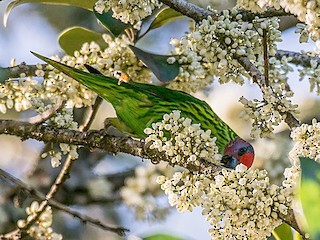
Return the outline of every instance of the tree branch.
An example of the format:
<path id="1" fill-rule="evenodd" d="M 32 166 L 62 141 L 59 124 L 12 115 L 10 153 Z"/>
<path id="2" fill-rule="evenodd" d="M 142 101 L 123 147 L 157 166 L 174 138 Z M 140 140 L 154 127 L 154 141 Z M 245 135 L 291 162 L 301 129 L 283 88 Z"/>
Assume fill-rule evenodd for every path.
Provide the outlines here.
<path id="1" fill-rule="evenodd" d="M 210 16 L 214 19 L 218 17 L 221 14 L 215 14 L 212 12 L 208 10 L 202 8 L 194 4 L 188 2 L 184 0 L 159 0 L 163 3 L 173 9 L 193 19 L 197 22 L 199 22 L 204 19 Z M 266 12 L 260 13 L 253 13 L 247 10 L 242 9 L 237 11 L 242 15 L 244 20 L 249 22 L 255 19 L 256 16 L 259 16 L 261 18 L 287 16 L 293 15 L 282 10 L 276 10 L 272 8 L 268 8 Z"/>
<path id="2" fill-rule="evenodd" d="M 129 137 L 119 137 L 109 136 L 104 129 L 98 131 L 96 130 L 90 130 L 86 132 L 82 132 L 74 130 L 64 129 L 57 129 L 54 127 L 42 124 L 38 125 L 34 125 L 27 122 L 23 122 L 12 120 L 0 120 L 0 134 L 5 134 L 19 136 L 22 140 L 33 139 L 46 142 L 59 143 L 64 143 L 81 146 L 85 146 L 91 149 L 101 149 L 113 154 L 121 152 L 147 159 L 149 159 L 156 164 L 162 160 L 170 163 L 170 159 L 164 154 L 160 153 L 153 149 L 150 149 L 146 143 L 142 140 L 135 140 Z M 221 167 L 202 160 L 200 166 L 190 165 L 191 164 L 182 166 L 193 172 L 203 171 L 204 169 L 213 173 L 221 170 Z"/>
<path id="3" fill-rule="evenodd" d="M 37 75 L 34 73 L 40 68 L 44 69 L 47 64 L 28 65 L 27 66 L 24 62 L 14 67 L 0 68 L 0 82 L 4 82 L 6 80 L 10 78 L 18 78 L 23 74 L 26 76 L 33 76 Z"/>
<path id="4" fill-rule="evenodd" d="M 281 60 L 282 57 L 289 57 L 292 59 L 288 62 L 295 64 L 295 65 L 299 65 L 303 67 L 311 67 L 310 60 L 317 62 L 318 66 L 320 63 L 320 58 L 318 57 L 311 56 L 306 53 L 301 53 L 289 51 L 281 50 L 277 50 L 277 52 L 275 56 L 277 59 Z"/>
<path id="5" fill-rule="evenodd" d="M 209 16 L 211 16 L 214 18 L 218 16 L 216 15 L 215 15 L 210 11 L 204 9 L 194 4 L 188 2 L 184 0 L 159 0 L 163 3 L 173 9 L 183 14 L 184 15 L 189 17 L 193 19 L 197 22 L 199 22 L 204 19 L 205 19 Z"/>

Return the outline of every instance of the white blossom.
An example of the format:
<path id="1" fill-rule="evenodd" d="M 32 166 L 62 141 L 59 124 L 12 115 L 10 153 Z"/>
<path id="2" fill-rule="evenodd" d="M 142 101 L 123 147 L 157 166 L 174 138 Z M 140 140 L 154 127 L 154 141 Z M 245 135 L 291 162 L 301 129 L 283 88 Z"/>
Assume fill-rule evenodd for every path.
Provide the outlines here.
<path id="1" fill-rule="evenodd" d="M 250 118 L 254 120 L 253 124 L 253 128 L 251 132 L 251 137 L 255 138 L 259 136 L 262 137 L 271 136 L 275 126 L 278 126 L 281 122 L 286 117 L 286 113 L 290 113 L 297 116 L 298 112 L 297 109 L 298 105 L 292 103 L 290 99 L 293 95 L 293 92 L 287 90 L 285 84 L 280 84 L 278 85 L 274 85 L 273 88 L 267 87 L 262 88 L 263 94 L 263 100 L 254 99 L 253 101 L 250 101 L 244 98 L 245 97 L 240 98 L 240 102 L 244 105 L 245 112 Z"/>
<path id="2" fill-rule="evenodd" d="M 315 119 L 313 119 L 311 125 L 305 124 L 303 124 L 299 127 L 294 128 L 292 132 L 291 133 L 291 137 L 294 143 L 294 144 L 293 148 L 289 154 L 293 163 L 293 165 L 297 165 L 297 159 L 299 156 L 308 157 L 313 159 L 318 162 L 320 162 L 320 142 L 319 138 L 320 132 L 320 123 Z"/>
<path id="3" fill-rule="evenodd" d="M 265 11 L 268 7 L 272 7 L 278 10 L 282 9 L 287 12 L 289 12 L 297 16 L 298 19 L 306 24 L 306 29 L 309 33 L 311 38 L 315 41 L 320 38 L 320 18 L 319 20 L 320 6 L 318 2 L 314 1 L 294 0 L 296 1 L 288 0 L 284 0 L 280 1 L 276 0 L 261 0 L 257 1 L 245 0 L 238 0 L 236 5 L 240 8 L 244 8 L 254 12 L 261 12 Z"/>
<path id="4" fill-rule="evenodd" d="M 28 228 L 27 232 L 29 236 L 35 239 L 44 239 L 61 240 L 63 239 L 61 234 L 59 234 L 55 233 L 51 227 L 52 223 L 52 210 L 50 206 L 47 206 L 44 212 L 41 213 L 39 218 L 38 219 L 32 226 Z M 33 201 L 30 206 L 26 208 L 26 212 L 28 216 L 27 220 L 33 218 L 35 216 L 36 216 L 40 206 L 38 202 L 34 201 Z M 27 222 L 26 221 L 26 220 L 18 220 L 17 225 L 19 228 L 23 228 Z"/>
<path id="5" fill-rule="evenodd" d="M 177 61 L 181 64 L 179 74 L 174 81 L 169 83 L 169 87 L 189 92 L 194 92 L 205 87 L 209 84 L 217 77 L 220 83 L 226 83 L 232 81 L 242 85 L 245 77 L 249 77 L 240 63 L 236 60 L 237 56 L 246 54 L 250 60 L 256 63 L 259 70 L 263 72 L 264 61 L 263 57 L 262 38 L 262 31 L 265 30 L 268 34 L 268 41 L 269 55 L 272 59 L 276 52 L 276 42 L 281 41 L 281 32 L 278 30 L 279 26 L 278 19 L 274 18 L 268 19 L 255 19 L 252 23 L 248 23 L 242 20 L 242 16 L 235 8 L 230 11 L 226 10 L 216 19 L 209 17 L 196 25 L 195 30 L 180 39 L 174 39 L 170 42 L 175 48 L 172 54 L 177 55 Z M 270 64 L 270 77 L 271 81 L 279 81 L 283 82 L 286 78 L 284 72 L 291 70 L 288 64 L 283 63 L 283 67 L 276 67 L 277 64 Z M 273 60 L 274 63 L 278 60 Z"/>
<path id="6" fill-rule="evenodd" d="M 215 176 L 185 172 L 177 172 L 170 178 L 163 176 L 157 178 L 158 183 L 161 184 L 161 188 L 168 197 L 170 205 L 176 207 L 179 212 L 192 211 L 194 207 L 199 206 L 203 209 L 202 213 L 213 227 L 208 231 L 213 239 L 265 239 L 270 236 L 273 229 L 282 223 L 279 215 L 287 215 L 291 208 L 294 184 L 292 175 L 288 174 L 282 186 L 278 186 L 270 183 L 267 175 L 267 171 L 248 169 L 244 165 L 240 164 L 233 170 L 229 170 L 223 169 L 221 173 Z"/>
<path id="7" fill-rule="evenodd" d="M 125 184 L 120 191 L 120 195 L 124 203 L 135 211 L 135 215 L 137 219 L 150 219 L 150 216 L 157 220 L 163 219 L 168 212 L 168 205 L 161 205 L 159 199 L 156 198 L 162 194 L 162 192 L 156 180 L 162 178 L 158 176 L 163 174 L 168 175 L 173 174 L 173 168 L 169 166 L 165 163 L 161 163 L 156 165 L 153 164 L 149 164 L 137 167 L 135 170 L 135 175 L 126 179 Z"/>
<path id="8" fill-rule="evenodd" d="M 144 132 L 149 136 L 145 139 L 146 143 L 151 143 L 150 148 L 152 149 L 156 149 L 160 152 L 164 152 L 169 157 L 172 164 L 177 164 L 181 166 L 186 166 L 189 164 L 200 165 L 200 159 L 216 164 L 220 164 L 221 155 L 218 153 L 218 149 L 215 143 L 216 139 L 215 137 L 211 137 L 211 130 L 204 131 L 199 124 L 191 124 L 191 120 L 181 116 L 184 113 L 176 110 L 168 114 L 164 114 L 162 122 L 153 123 L 151 128 L 146 128 Z"/>
<path id="9" fill-rule="evenodd" d="M 101 14 L 102 13 L 112 9 L 113 13 L 113 17 L 120 20 L 125 23 L 135 24 L 145 18 L 151 15 L 153 10 L 162 6 L 162 3 L 157 0 L 148 0 L 144 1 L 140 0 L 122 0 L 118 1 L 112 0 L 98 0 L 95 5 L 95 10 Z"/>

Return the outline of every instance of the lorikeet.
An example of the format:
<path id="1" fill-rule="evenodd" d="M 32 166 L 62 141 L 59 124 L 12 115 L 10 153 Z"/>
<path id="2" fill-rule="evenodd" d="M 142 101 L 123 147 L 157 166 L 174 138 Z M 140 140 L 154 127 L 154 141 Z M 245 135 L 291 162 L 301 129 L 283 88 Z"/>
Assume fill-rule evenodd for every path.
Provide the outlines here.
<path id="1" fill-rule="evenodd" d="M 203 130 L 211 129 L 212 135 L 217 138 L 216 143 L 221 154 L 223 154 L 222 162 L 225 167 L 235 168 L 240 162 L 250 168 L 254 159 L 254 151 L 252 145 L 238 136 L 229 126 L 218 117 L 207 103 L 194 97 L 191 95 L 181 91 L 173 90 L 160 86 L 138 83 L 131 81 L 118 84 L 118 80 L 114 78 L 105 77 L 93 68 L 87 66 L 89 73 L 63 64 L 50 59 L 35 53 L 32 53 L 55 68 L 79 82 L 98 94 L 102 98 L 111 103 L 115 109 L 119 120 L 129 134 L 141 138 L 147 137 L 143 129 L 150 127 L 152 123 L 161 121 L 164 114 L 168 114 L 175 110 L 181 110 L 181 116 L 192 120 L 192 123 L 200 123 Z"/>

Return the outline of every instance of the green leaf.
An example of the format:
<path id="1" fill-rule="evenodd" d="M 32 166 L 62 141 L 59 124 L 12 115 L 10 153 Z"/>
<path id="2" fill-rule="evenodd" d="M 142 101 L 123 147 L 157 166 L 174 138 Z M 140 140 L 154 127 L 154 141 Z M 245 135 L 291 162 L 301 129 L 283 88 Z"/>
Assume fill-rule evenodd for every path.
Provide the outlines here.
<path id="1" fill-rule="evenodd" d="M 135 54 L 155 75 L 161 82 L 168 82 L 172 80 L 179 74 L 179 70 L 180 64 L 176 61 L 172 64 L 168 64 L 167 59 L 171 56 L 165 55 L 159 55 L 147 52 L 133 46 L 130 46 L 131 49 Z"/>
<path id="2" fill-rule="evenodd" d="M 302 172 L 301 177 L 301 185 L 299 194 L 302 205 L 303 211 L 307 222 L 308 228 L 307 229 L 311 236 L 311 239 L 320 239 L 320 179 L 320 164 L 316 162 L 312 159 L 303 157 L 300 157 L 301 168 Z"/>
<path id="3" fill-rule="evenodd" d="M 13 8 L 21 4 L 26 3 L 40 3 L 56 5 L 67 5 L 79 7 L 92 11 L 94 5 L 96 1 L 97 0 L 16 0 L 9 3 L 6 9 L 3 20 L 4 26 L 6 26 L 9 15 Z"/>
<path id="4" fill-rule="evenodd" d="M 9 78 L 10 72 L 9 68 L 0 68 L 0 83 L 3 83 Z"/>
<path id="5" fill-rule="evenodd" d="M 153 234 L 155 235 L 151 235 L 147 237 L 143 238 L 143 240 L 182 240 L 182 238 L 170 235 L 164 234 Z"/>
<path id="6" fill-rule="evenodd" d="M 297 240 L 303 240 L 302 237 L 299 232 L 295 231 L 294 236 L 294 238 L 292 239 Z"/>
<path id="7" fill-rule="evenodd" d="M 272 234 L 275 238 L 277 240 L 289 240 L 293 239 L 292 229 L 291 228 L 288 224 L 284 223 L 282 223 L 282 224 L 273 230 Z"/>
<path id="8" fill-rule="evenodd" d="M 102 14 L 99 13 L 94 10 L 94 13 L 96 17 L 112 34 L 117 37 L 118 36 L 126 29 L 130 27 L 131 25 L 123 23 L 123 22 L 112 17 L 113 12 L 110 10 Z"/>
<path id="9" fill-rule="evenodd" d="M 181 19 L 186 17 L 186 16 L 168 7 L 159 12 L 156 16 L 154 20 L 151 24 L 147 31 L 149 31 L 160 27 L 176 20 Z"/>
<path id="10" fill-rule="evenodd" d="M 103 49 L 107 47 L 107 43 L 103 40 L 102 35 L 102 34 L 96 32 L 82 27 L 79 27 L 75 26 L 77 27 L 72 27 L 64 30 L 60 35 L 58 39 L 60 46 L 65 52 L 66 53 L 70 55 L 73 55 L 75 50 L 79 50 L 81 47 L 83 43 L 88 42 L 94 41 Z"/>

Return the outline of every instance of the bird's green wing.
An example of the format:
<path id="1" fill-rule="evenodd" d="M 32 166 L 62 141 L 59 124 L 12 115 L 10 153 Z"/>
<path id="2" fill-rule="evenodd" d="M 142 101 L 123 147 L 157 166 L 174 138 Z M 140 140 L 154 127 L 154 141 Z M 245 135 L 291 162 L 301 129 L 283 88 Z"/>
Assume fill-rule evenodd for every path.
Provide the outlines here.
<path id="1" fill-rule="evenodd" d="M 214 113 L 210 106 L 205 102 L 198 99 L 184 92 L 168 89 L 164 87 L 147 84 L 137 83 L 132 81 L 118 85 L 118 80 L 92 73 L 88 73 L 75 68 L 70 67 L 35 53 L 32 53 L 60 71 L 84 85 L 112 104 L 116 111 L 118 118 L 130 129 L 135 133 L 134 135 L 140 137 L 145 137 L 144 129 L 151 126 L 151 124 L 162 120 L 164 114 L 168 114 L 175 110 L 181 110 L 181 117 L 186 117 L 191 119 L 193 123 L 200 123 L 204 130 L 210 129 L 213 136 L 217 137 L 216 143 L 221 153 L 229 142 L 237 137 L 236 133 Z"/>

